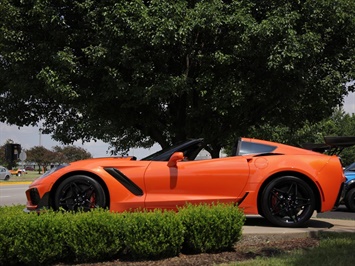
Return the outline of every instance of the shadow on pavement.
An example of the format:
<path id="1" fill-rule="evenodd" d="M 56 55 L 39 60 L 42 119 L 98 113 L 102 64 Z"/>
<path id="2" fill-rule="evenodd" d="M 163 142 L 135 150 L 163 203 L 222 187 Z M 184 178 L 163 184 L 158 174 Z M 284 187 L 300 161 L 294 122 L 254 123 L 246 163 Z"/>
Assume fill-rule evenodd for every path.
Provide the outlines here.
<path id="1" fill-rule="evenodd" d="M 274 227 L 276 226 L 272 224 L 262 217 L 246 216 L 246 220 L 244 225 L 249 226 L 253 226 L 270 227 Z M 334 226 L 333 224 L 326 221 L 322 221 L 315 219 L 311 219 L 302 227 L 300 228 L 331 228 Z"/>

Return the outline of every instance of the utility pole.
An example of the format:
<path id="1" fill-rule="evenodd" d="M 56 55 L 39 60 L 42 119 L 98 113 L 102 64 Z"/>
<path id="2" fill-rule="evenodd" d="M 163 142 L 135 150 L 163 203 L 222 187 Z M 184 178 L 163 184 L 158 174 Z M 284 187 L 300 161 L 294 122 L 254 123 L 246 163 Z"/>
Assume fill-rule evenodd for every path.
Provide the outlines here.
<path id="1" fill-rule="evenodd" d="M 39 146 L 42 146 L 41 139 L 42 131 L 43 130 L 39 129 Z"/>

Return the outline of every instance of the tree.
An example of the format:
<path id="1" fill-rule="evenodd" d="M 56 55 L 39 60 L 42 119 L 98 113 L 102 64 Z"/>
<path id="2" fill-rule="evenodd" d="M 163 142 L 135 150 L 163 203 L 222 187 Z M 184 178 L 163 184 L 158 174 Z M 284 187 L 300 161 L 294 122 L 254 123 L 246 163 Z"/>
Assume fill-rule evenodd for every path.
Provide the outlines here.
<path id="1" fill-rule="evenodd" d="M 6 147 L 6 143 L 8 143 L 7 141 L 4 145 L 0 146 L 0 165 L 5 166 L 6 166 L 10 163 L 6 160 L 5 151 Z"/>
<path id="2" fill-rule="evenodd" d="M 324 136 L 355 136 L 355 114 L 351 114 L 346 113 L 340 108 L 335 110 L 331 116 L 317 123 L 311 123 L 307 120 L 302 128 L 294 129 L 282 126 L 273 127 L 269 125 L 265 125 L 254 130 L 250 137 L 266 139 L 282 143 L 285 143 L 301 147 L 306 143 L 324 143 Z M 347 166 L 355 161 L 355 145 L 344 149 L 340 154 L 344 166 Z M 230 149 L 226 151 L 230 153 Z"/>
<path id="3" fill-rule="evenodd" d="M 72 146 L 66 146 L 62 147 L 58 146 L 54 146 L 56 147 L 53 147 L 53 151 L 57 154 L 57 159 L 53 162 L 63 163 L 67 163 L 71 162 L 85 159 L 92 158 L 92 156 L 89 152 L 84 149 L 80 147 Z"/>
<path id="4" fill-rule="evenodd" d="M 41 170 L 43 167 L 43 171 L 46 171 L 48 166 L 52 164 L 54 161 L 54 153 L 51 151 L 42 146 L 37 146 L 30 148 L 27 152 L 27 161 L 33 162 L 37 164 L 39 168 L 39 174 Z"/>
<path id="5" fill-rule="evenodd" d="M 341 110 L 337 110 L 330 118 L 324 120 L 319 124 L 323 130 L 325 136 L 355 136 L 355 114 L 348 114 Z M 355 146 L 351 146 L 353 147 L 346 148 L 341 152 L 340 156 L 345 167 L 349 165 L 355 161 Z"/>
<path id="6" fill-rule="evenodd" d="M 149 147 L 155 142 L 163 146 L 191 137 L 204 137 L 212 146 L 211 154 L 216 158 L 220 149 L 237 136 L 251 134 L 251 128 L 285 126 L 295 129 L 301 128 L 305 122 L 314 123 L 330 116 L 335 108 L 342 104 L 343 96 L 354 89 L 354 85 L 346 87 L 346 83 L 355 77 L 355 2 L 351 0 L 321 0 L 275 1 L 259 0 L 145 1 L 95 1 L 91 0 L 73 1 L 17 1 L 3 0 L 0 9 L 0 121 L 23 126 L 44 121 L 44 133 L 53 133 L 55 139 L 67 144 L 80 139 L 84 141 L 99 139 L 112 144 L 118 151 L 134 147 Z"/>
<path id="7" fill-rule="evenodd" d="M 9 139 L 8 138 L 4 144 L 5 145 L 0 146 L 0 165 L 4 165 L 5 166 L 9 169 L 13 169 L 12 168 L 17 166 L 18 159 L 13 161 L 11 159 L 9 160 L 6 156 L 6 148 L 7 144 L 11 144 L 14 143 L 13 140 Z"/>
<path id="8" fill-rule="evenodd" d="M 80 147 L 72 146 L 63 146 L 65 147 L 55 146 L 51 151 L 42 146 L 36 146 L 31 148 L 27 152 L 27 161 L 36 163 L 39 167 L 39 172 L 42 167 L 45 171 L 49 165 L 50 166 L 66 163 L 69 163 L 74 161 L 92 158 L 92 155 L 84 149 Z"/>

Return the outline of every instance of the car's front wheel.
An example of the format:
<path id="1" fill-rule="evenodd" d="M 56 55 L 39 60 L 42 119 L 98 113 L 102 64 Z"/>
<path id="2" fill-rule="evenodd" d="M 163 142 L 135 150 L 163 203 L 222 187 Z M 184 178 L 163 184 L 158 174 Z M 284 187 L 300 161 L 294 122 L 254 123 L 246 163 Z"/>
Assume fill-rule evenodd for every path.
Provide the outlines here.
<path id="1" fill-rule="evenodd" d="M 311 218 L 315 208 L 315 196 L 310 186 L 306 182 L 299 178 L 292 176 L 283 176 L 275 179 L 266 185 L 261 195 L 261 210 L 265 218 L 272 223 L 278 226 L 287 227 L 299 227 Z"/>
<path id="2" fill-rule="evenodd" d="M 355 188 L 350 189 L 347 193 L 346 193 L 344 201 L 346 206 L 350 211 L 355 212 Z"/>
<path id="3" fill-rule="evenodd" d="M 87 211 L 94 208 L 102 207 L 106 207 L 106 198 L 105 193 L 101 185 L 94 179 L 88 176 L 82 175 L 76 175 L 67 178 L 59 185 L 55 193 L 54 200 L 54 208 L 58 210 L 59 209 L 69 210 L 76 211 L 80 210 Z"/>

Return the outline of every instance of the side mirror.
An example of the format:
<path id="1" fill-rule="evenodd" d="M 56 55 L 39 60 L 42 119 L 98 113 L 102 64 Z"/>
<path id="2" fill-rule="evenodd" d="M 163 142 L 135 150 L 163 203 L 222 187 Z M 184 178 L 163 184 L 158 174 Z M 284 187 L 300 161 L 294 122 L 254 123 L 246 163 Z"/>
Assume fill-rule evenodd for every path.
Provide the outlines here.
<path id="1" fill-rule="evenodd" d="M 168 162 L 168 167 L 176 167 L 178 161 L 182 161 L 184 158 L 183 152 L 175 152 L 170 158 Z"/>

